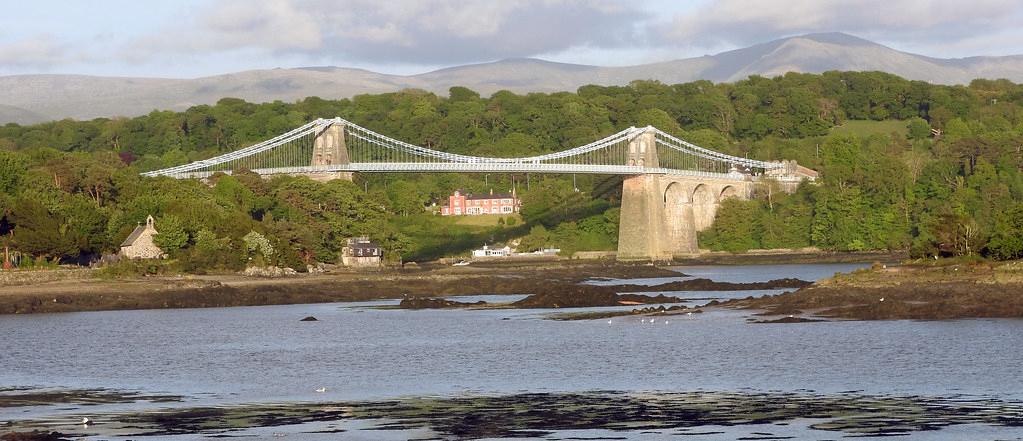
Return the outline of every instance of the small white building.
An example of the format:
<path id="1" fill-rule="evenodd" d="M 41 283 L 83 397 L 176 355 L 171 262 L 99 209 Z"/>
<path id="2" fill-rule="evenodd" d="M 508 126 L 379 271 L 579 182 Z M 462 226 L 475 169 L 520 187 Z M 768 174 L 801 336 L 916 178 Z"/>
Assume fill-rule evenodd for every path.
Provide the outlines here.
<path id="1" fill-rule="evenodd" d="M 121 257 L 133 259 L 152 259 L 164 257 L 163 251 L 153 242 L 153 237 L 158 234 L 153 218 L 150 214 L 146 219 L 146 224 L 137 226 L 129 236 L 122 242 L 119 253 Z"/>
<path id="2" fill-rule="evenodd" d="M 473 250 L 472 255 L 474 258 L 479 257 L 509 257 L 512 253 L 510 247 L 506 246 L 502 248 L 491 248 L 484 244 L 483 248 L 479 249 Z"/>

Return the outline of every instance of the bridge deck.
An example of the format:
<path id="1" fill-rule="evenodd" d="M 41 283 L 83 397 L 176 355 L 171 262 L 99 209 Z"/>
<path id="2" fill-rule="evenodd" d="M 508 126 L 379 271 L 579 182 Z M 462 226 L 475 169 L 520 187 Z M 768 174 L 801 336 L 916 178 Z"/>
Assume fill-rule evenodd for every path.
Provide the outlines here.
<path id="1" fill-rule="evenodd" d="M 548 164 L 516 163 L 352 163 L 343 165 L 311 166 L 258 169 L 251 170 L 261 175 L 334 173 L 343 172 L 374 173 L 386 173 L 391 172 L 404 173 L 444 172 L 485 173 L 536 173 L 559 174 L 593 174 L 626 175 L 658 174 L 740 180 L 746 180 L 749 176 L 739 173 L 721 173 L 635 166 L 601 165 Z M 219 172 L 205 171 L 196 171 L 170 174 L 167 175 L 177 178 L 205 178 Z M 220 173 L 230 174 L 230 171 Z"/>

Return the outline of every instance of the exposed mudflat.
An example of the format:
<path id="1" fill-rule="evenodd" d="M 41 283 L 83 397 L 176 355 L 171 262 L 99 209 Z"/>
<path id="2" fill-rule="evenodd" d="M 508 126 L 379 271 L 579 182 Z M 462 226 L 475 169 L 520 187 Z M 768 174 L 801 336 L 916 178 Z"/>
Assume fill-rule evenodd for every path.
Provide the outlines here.
<path id="1" fill-rule="evenodd" d="M 0 314 L 43 313 L 134 309 L 191 308 L 342 302 L 407 297 L 436 297 L 477 294 L 530 294 L 547 292 L 597 277 L 631 278 L 678 277 L 677 272 L 648 265 L 628 265 L 597 263 L 549 263 L 541 265 L 510 265 L 483 267 L 437 267 L 421 270 L 305 275 L 275 279 L 268 279 L 235 275 L 207 276 L 153 277 L 115 281 L 85 278 L 81 280 L 48 282 L 4 286 L 0 292 Z"/>
<path id="2" fill-rule="evenodd" d="M 751 299 L 731 300 L 720 304 L 726 307 L 763 310 L 762 315 L 794 316 L 802 314 L 835 319 L 872 320 L 914 319 L 927 320 L 970 318 L 1023 318 L 1023 261 L 1001 263 L 959 264 L 917 264 L 888 268 L 879 266 L 827 279 L 793 292 Z"/>
<path id="3" fill-rule="evenodd" d="M 200 434 L 219 437 L 244 436 L 245 428 L 272 427 L 280 433 L 338 433 L 350 431 L 345 424 L 360 420 L 367 434 L 380 430 L 428 431 L 443 439 L 466 439 L 542 437 L 570 430 L 600 430 L 623 433 L 632 432 L 684 435 L 749 431 L 750 439 L 791 439 L 763 428 L 803 424 L 823 438 L 907 435 L 965 424 L 1023 428 L 1023 403 L 1000 400 L 909 396 L 872 396 L 855 394 L 819 395 L 810 393 L 624 392 L 611 391 L 583 393 L 529 393 L 495 396 L 439 397 L 350 402 L 296 403 L 218 407 L 170 408 L 155 412 L 134 412 L 94 415 L 95 425 L 82 428 L 72 420 L 22 420 L 5 428 L 12 433 L 44 429 L 90 436 L 144 437 L 158 435 Z M 33 440 L 46 438 L 10 438 Z"/>
<path id="4" fill-rule="evenodd" d="M 182 397 L 174 395 L 162 395 L 144 394 L 101 389 L 95 390 L 75 389 L 71 390 L 59 389 L 37 389 L 22 387 L 12 387 L 4 388 L 0 387 L 0 408 L 33 406 L 53 404 L 68 404 L 91 405 L 119 403 L 127 403 L 143 401 L 155 403 L 181 402 Z"/>

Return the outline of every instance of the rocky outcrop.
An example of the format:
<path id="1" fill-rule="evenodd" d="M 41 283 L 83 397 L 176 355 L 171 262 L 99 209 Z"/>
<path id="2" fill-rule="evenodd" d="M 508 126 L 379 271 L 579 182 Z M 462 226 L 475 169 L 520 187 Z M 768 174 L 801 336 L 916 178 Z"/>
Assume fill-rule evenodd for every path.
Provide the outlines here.
<path id="1" fill-rule="evenodd" d="M 297 275 L 297 271 L 291 268 L 269 267 L 249 267 L 244 270 L 243 275 L 251 277 L 276 278 L 292 276 Z"/>

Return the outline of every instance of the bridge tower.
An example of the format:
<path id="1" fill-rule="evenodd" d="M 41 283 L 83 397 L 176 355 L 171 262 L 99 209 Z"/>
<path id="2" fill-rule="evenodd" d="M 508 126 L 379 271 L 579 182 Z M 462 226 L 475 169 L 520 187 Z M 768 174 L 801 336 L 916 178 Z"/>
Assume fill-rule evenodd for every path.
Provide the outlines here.
<path id="1" fill-rule="evenodd" d="M 641 174 L 626 177 L 623 181 L 622 199 L 617 258 L 623 260 L 666 260 L 673 256 L 666 250 L 662 250 L 665 237 L 664 207 L 660 195 L 660 176 L 656 174 Z M 628 147 L 627 165 L 645 168 L 658 168 L 658 161 L 655 132 L 651 130 L 644 130 L 630 140 Z"/>
<path id="2" fill-rule="evenodd" d="M 353 173 L 349 172 L 331 171 L 329 166 L 342 166 L 350 164 L 350 159 L 345 140 L 345 132 L 343 123 L 333 122 L 316 135 L 310 163 L 312 167 L 321 167 L 327 170 L 310 172 L 306 175 L 314 180 L 325 181 L 339 178 L 348 180 L 352 180 Z"/>

